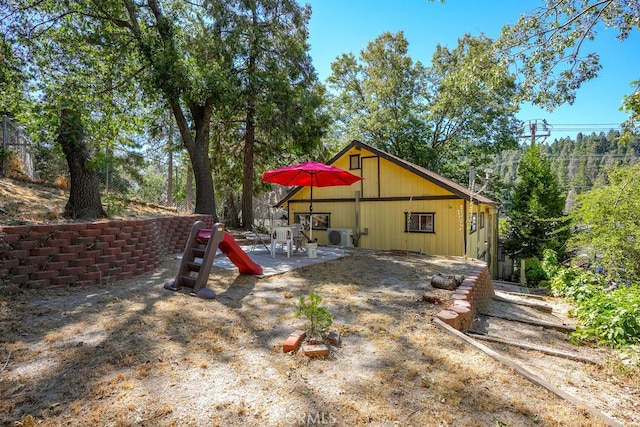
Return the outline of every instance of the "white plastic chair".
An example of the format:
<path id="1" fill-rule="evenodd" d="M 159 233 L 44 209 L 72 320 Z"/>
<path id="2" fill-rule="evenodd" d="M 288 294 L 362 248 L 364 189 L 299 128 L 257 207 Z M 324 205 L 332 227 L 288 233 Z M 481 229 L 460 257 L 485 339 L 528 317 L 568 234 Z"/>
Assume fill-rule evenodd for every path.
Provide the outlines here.
<path id="1" fill-rule="evenodd" d="M 289 227 L 275 227 L 272 232 L 271 241 L 271 251 L 272 257 L 275 257 L 275 253 L 277 245 L 283 245 L 283 250 L 286 245 L 286 251 L 288 259 L 291 255 L 292 251 L 292 229 Z"/>

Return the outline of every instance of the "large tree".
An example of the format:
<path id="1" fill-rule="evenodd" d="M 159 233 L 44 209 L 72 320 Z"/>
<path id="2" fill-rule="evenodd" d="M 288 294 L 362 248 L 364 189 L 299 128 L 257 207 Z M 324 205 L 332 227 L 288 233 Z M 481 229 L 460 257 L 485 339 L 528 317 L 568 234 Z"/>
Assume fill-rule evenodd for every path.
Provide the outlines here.
<path id="1" fill-rule="evenodd" d="M 497 43 L 498 51 L 518 65 L 518 72 L 524 76 L 522 87 L 523 97 L 537 105 L 552 109 L 564 103 L 572 103 L 575 99 L 577 89 L 586 81 L 595 78 L 601 66 L 597 52 L 584 52 L 587 41 L 596 38 L 599 30 L 605 27 L 618 29 L 617 39 L 622 40 L 627 38 L 631 31 L 640 29 L 640 1 L 600 0 L 548 0 L 528 14 L 522 15 L 516 24 L 505 26 Z M 640 84 L 632 81 L 632 93 L 625 98 L 625 104 L 632 116 L 637 130 L 637 122 L 640 111 Z"/>
<path id="2" fill-rule="evenodd" d="M 215 116 L 218 135 L 216 148 L 225 147 L 214 155 L 216 160 L 215 169 L 226 190 L 227 206 L 235 221 L 236 199 L 234 188 L 241 183 L 242 189 L 241 205 L 243 226 L 249 229 L 253 223 L 253 205 L 255 170 L 279 162 L 289 162 L 297 155 L 308 153 L 320 144 L 320 139 L 328 122 L 327 116 L 322 112 L 323 92 L 308 54 L 307 26 L 311 11 L 309 6 L 301 7 L 293 0 L 235 0 L 222 2 L 211 2 L 209 12 L 213 20 L 212 33 L 222 57 L 230 58 L 235 85 L 229 90 L 233 95 L 225 110 L 219 108 Z M 241 170 L 241 182 L 237 179 Z"/>
<path id="3" fill-rule="evenodd" d="M 217 56 L 215 47 L 207 36 L 207 26 L 204 8 L 191 4 L 158 0 L 148 0 L 144 3 L 131 0 L 123 0 L 108 8 L 102 8 L 100 17 L 128 31 L 124 39 L 130 39 L 149 73 L 149 82 L 152 89 L 160 92 L 168 104 L 174 116 L 184 145 L 188 153 L 193 169 L 196 186 L 195 213 L 211 214 L 218 221 L 209 153 L 211 116 L 217 106 L 224 103 L 224 94 L 228 81 L 227 70 L 224 66 L 224 59 Z"/>
<path id="4" fill-rule="evenodd" d="M 113 27 L 104 26 L 101 31 L 90 31 L 86 25 L 81 25 L 74 13 L 62 13 L 57 2 L 41 1 L 32 5 L 9 2 L 2 3 L 2 31 L 21 61 L 21 70 L 24 76 L 23 83 L 28 89 L 30 108 L 22 111 L 20 116 L 36 141 L 50 145 L 53 141 L 57 142 L 65 156 L 71 178 L 71 190 L 65 216 L 86 219 L 105 216 L 100 200 L 100 189 L 97 172 L 100 168 L 100 154 L 131 144 L 130 132 L 136 132 L 136 122 L 131 113 L 131 106 L 137 104 L 136 94 L 128 77 L 129 68 L 133 62 L 129 52 L 114 42 Z M 120 76 L 113 72 L 109 64 L 119 64 Z"/>
<path id="5" fill-rule="evenodd" d="M 419 164 L 426 165 L 431 163 L 432 153 L 423 143 L 427 136 L 427 125 L 425 117 L 426 73 L 425 67 L 419 62 L 414 62 L 408 54 L 408 43 L 402 32 L 394 34 L 386 32 L 367 45 L 358 59 L 352 52 L 343 54 L 331 64 L 332 74 L 327 80 L 332 91 L 332 110 L 340 139 L 344 144 L 354 139 L 358 139 L 396 155 Z"/>
<path id="6" fill-rule="evenodd" d="M 68 32 L 75 35 L 66 52 L 71 63 L 83 62 L 82 53 L 86 46 L 102 51 L 103 66 L 111 70 L 108 87 L 131 88 L 152 100 L 158 95 L 171 111 L 192 165 L 196 184 L 196 212 L 212 214 L 217 221 L 216 203 L 211 168 L 211 125 L 215 124 L 216 148 L 224 147 L 223 151 L 214 153 L 217 161 L 244 169 L 243 209 L 248 227 L 251 223 L 254 169 L 258 163 L 256 147 L 262 144 L 265 163 L 273 163 L 279 154 L 306 152 L 317 146 L 327 121 L 322 113 L 322 88 L 318 83 L 308 54 L 306 26 L 310 13 L 309 7 L 301 8 L 292 0 L 264 1 L 242 0 L 233 1 L 207 0 L 195 3 L 176 0 L 110 0 L 73 0 L 58 2 L 44 0 L 23 6 L 15 1 L 7 2 L 13 16 L 23 17 L 22 27 L 46 37 L 51 31 Z M 237 141 L 242 141 L 239 160 L 232 155 Z M 91 68 L 87 68 L 82 76 L 91 75 Z"/>
<path id="7" fill-rule="evenodd" d="M 563 215 L 565 198 L 547 160 L 541 153 L 539 145 L 533 145 L 525 150 L 518 167 L 517 179 L 506 205 L 506 214 L 509 226 L 504 249 L 518 259 L 534 257 L 541 258 L 544 250 L 549 249 L 560 251 L 566 242 L 568 235 L 566 224 L 566 220 Z"/>
<path id="8" fill-rule="evenodd" d="M 429 69 L 429 97 L 431 101 L 428 106 L 429 134 L 428 142 L 437 156 L 436 171 L 442 166 L 441 173 L 461 181 L 467 170 L 461 170 L 458 159 L 463 156 L 478 164 L 488 163 L 488 156 L 517 146 L 516 136 L 521 123 L 515 117 L 518 107 L 515 101 L 517 93 L 515 77 L 492 51 L 492 40 L 483 35 L 474 37 L 467 34 L 458 40 L 458 45 L 453 49 L 438 45 L 432 59 L 432 63 Z"/>
<path id="9" fill-rule="evenodd" d="M 358 59 L 352 54 L 345 54 L 332 64 L 332 74 L 328 80 L 334 92 L 333 110 L 344 139 L 363 139 L 373 145 L 418 164 L 459 179 L 459 172 L 454 166 L 460 156 L 466 156 L 480 163 L 487 160 L 486 155 L 515 145 L 514 137 L 518 124 L 514 116 L 517 109 L 514 102 L 516 91 L 514 77 L 491 52 L 491 40 L 483 36 L 478 37 L 464 36 L 453 50 L 438 45 L 429 68 L 408 57 L 408 44 L 402 32 L 396 34 L 384 33 L 369 44 Z"/>
<path id="10" fill-rule="evenodd" d="M 228 69 L 221 65 L 221 61 L 207 36 L 204 6 L 178 1 L 147 0 L 143 2 L 128 0 L 71 0 L 62 2 L 44 0 L 27 4 L 8 0 L 3 6 L 3 29 L 15 35 L 14 43 L 29 48 L 28 66 L 33 70 L 38 83 L 45 82 L 52 88 L 48 93 L 56 95 L 54 76 L 62 76 L 71 94 L 76 98 L 88 95 L 96 96 L 118 89 L 127 94 L 144 93 L 153 99 L 159 93 L 174 115 L 179 131 L 192 163 L 196 182 L 196 212 L 213 214 L 217 220 L 209 154 L 209 139 L 211 114 L 216 105 L 223 104 Z M 114 104 L 131 115 L 138 102 Z M 67 61 L 57 60 L 49 63 L 51 46 L 58 58 L 66 57 Z M 122 123 L 136 123 L 131 120 Z"/>

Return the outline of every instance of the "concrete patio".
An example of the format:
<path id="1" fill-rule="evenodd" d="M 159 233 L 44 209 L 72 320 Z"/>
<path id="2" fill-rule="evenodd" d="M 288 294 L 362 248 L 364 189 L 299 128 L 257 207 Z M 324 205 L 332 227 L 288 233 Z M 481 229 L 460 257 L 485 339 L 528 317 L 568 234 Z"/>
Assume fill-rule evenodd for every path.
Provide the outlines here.
<path id="1" fill-rule="evenodd" d="M 352 249 L 348 248 L 318 246 L 317 251 L 317 257 L 311 258 L 303 251 L 293 251 L 291 257 L 287 257 L 286 253 L 277 250 L 274 258 L 264 245 L 260 243 L 254 247 L 253 245 L 241 245 L 241 247 L 249 256 L 253 261 L 263 267 L 263 273 L 260 277 L 265 277 L 286 272 L 309 265 L 320 263 L 341 258 L 350 254 Z M 214 262 L 214 267 L 231 270 L 237 270 L 237 267 L 231 262 L 229 258 L 219 251 Z"/>

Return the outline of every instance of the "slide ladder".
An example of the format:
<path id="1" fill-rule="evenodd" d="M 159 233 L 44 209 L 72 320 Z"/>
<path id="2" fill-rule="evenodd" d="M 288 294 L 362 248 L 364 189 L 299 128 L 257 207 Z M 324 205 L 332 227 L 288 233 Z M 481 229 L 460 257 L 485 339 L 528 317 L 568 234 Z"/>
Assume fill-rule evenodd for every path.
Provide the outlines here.
<path id="1" fill-rule="evenodd" d="M 215 223 L 212 229 L 207 229 L 205 223 L 201 221 L 196 221 L 193 226 L 182 257 L 175 280 L 164 284 L 164 288 L 169 290 L 176 291 L 183 287 L 192 288 L 191 294 L 206 299 L 215 299 L 215 292 L 205 287 L 219 247 L 239 269 L 241 274 L 249 274 L 262 275 L 262 267 L 254 263 L 238 245 L 230 234 L 224 231 L 224 225 L 220 223 Z M 201 262 L 196 262 L 196 259 L 201 259 Z"/>

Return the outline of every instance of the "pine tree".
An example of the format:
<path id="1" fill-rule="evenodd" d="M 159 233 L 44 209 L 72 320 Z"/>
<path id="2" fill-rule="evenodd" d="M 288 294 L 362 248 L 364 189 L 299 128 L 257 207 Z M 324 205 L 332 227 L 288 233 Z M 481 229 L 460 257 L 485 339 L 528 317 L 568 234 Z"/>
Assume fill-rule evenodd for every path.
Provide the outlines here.
<path id="1" fill-rule="evenodd" d="M 540 146 L 532 146 L 525 151 L 518 167 L 518 179 L 506 205 L 506 213 L 509 219 L 509 225 L 505 249 L 517 259 L 535 257 L 540 258 L 545 249 L 561 250 L 568 237 L 565 218 L 563 216 L 565 197 L 547 159 L 541 155 Z"/>

